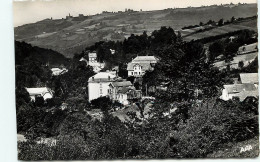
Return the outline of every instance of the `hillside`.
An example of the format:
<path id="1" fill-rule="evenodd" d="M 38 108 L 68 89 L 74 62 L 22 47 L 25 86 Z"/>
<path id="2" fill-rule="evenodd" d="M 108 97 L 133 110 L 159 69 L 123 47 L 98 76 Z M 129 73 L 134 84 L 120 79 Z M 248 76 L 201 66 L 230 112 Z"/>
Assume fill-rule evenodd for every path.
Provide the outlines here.
<path id="1" fill-rule="evenodd" d="M 64 55 L 50 49 L 38 48 L 40 47 L 33 46 L 24 42 L 21 42 L 15 41 L 15 65 L 21 65 L 25 62 L 23 61 L 27 59 L 33 60 L 39 62 L 43 64 L 49 64 L 50 67 L 56 67 L 62 65 L 66 65 L 69 63 L 69 59 L 64 57 Z"/>
<path id="2" fill-rule="evenodd" d="M 201 22 L 206 22 L 209 20 L 217 21 L 222 18 L 229 21 L 232 16 L 237 17 L 246 17 L 255 16 L 257 13 L 257 4 L 241 4 L 239 5 L 209 6 L 205 7 L 199 7 L 181 8 L 150 11 L 141 11 L 115 12 L 117 13 L 106 12 L 96 15 L 80 17 L 70 17 L 56 20 L 46 19 L 35 23 L 23 25 L 15 28 L 15 40 L 23 41 L 40 47 L 52 49 L 61 53 L 68 57 L 72 57 L 75 52 L 79 53 L 86 47 L 92 45 L 96 42 L 101 41 L 118 40 L 122 40 L 130 36 L 131 33 L 140 34 L 145 30 L 149 35 L 153 31 L 158 29 L 162 26 L 169 26 L 175 30 L 180 30 L 182 27 L 197 24 Z"/>

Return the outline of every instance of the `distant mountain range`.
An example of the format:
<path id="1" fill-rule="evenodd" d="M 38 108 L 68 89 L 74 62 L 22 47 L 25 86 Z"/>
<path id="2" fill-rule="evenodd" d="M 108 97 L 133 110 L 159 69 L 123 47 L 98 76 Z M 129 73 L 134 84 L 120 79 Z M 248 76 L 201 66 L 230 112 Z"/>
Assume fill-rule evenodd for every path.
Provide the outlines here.
<path id="1" fill-rule="evenodd" d="M 46 19 L 35 23 L 19 26 L 14 29 L 15 36 L 15 40 L 20 41 L 24 41 L 33 45 L 57 51 L 68 57 L 73 57 L 74 53 L 79 53 L 87 47 L 99 41 L 107 41 L 111 40 L 116 41 L 121 41 L 133 34 L 140 34 L 146 31 L 148 35 L 162 26 L 169 26 L 175 30 L 181 30 L 182 27 L 186 26 L 199 24 L 201 22 L 205 23 L 210 20 L 217 21 L 220 19 L 229 20 L 234 16 L 235 18 L 244 17 L 249 17 L 257 15 L 257 4 L 241 4 L 237 5 L 230 5 L 197 7 L 181 8 L 150 11 L 132 11 L 132 10 L 125 12 L 104 12 L 100 14 L 89 16 L 80 15 L 77 17 L 68 16 L 63 19 Z"/>

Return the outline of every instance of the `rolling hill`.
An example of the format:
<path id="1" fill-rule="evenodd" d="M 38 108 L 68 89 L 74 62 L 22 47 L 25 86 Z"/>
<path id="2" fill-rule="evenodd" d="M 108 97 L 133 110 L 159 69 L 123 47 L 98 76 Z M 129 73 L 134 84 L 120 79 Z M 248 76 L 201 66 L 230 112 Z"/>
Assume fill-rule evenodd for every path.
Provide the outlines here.
<path id="1" fill-rule="evenodd" d="M 162 26 L 169 26 L 175 30 L 179 30 L 185 26 L 193 25 L 210 20 L 217 21 L 222 18 L 225 20 L 230 20 L 233 16 L 237 18 L 240 17 L 248 17 L 257 15 L 257 4 L 241 4 L 237 5 L 230 5 L 197 7 L 181 8 L 170 9 L 151 11 L 144 11 L 136 12 L 138 11 L 118 12 L 103 12 L 105 13 L 90 16 L 78 17 L 69 17 L 62 19 L 46 19 L 35 23 L 19 26 L 14 29 L 15 35 L 15 40 L 24 41 L 33 45 L 54 50 L 63 54 L 67 57 L 73 57 L 73 54 L 81 52 L 86 47 L 92 45 L 96 42 L 101 41 L 117 40 L 121 41 L 133 34 L 140 34 L 144 31 L 147 31 L 148 35 Z M 231 29 L 222 29 L 225 30 L 233 30 L 231 26 Z M 217 31 L 213 33 L 219 33 Z M 200 36 L 195 36 L 196 37 L 202 37 Z"/>

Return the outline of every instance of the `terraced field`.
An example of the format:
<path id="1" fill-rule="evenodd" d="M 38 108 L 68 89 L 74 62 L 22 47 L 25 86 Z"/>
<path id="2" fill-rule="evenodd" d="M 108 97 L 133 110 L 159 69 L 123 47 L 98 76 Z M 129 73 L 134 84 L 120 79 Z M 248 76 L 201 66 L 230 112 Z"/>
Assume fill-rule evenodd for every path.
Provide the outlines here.
<path id="1" fill-rule="evenodd" d="M 202 32 L 200 32 L 192 34 L 192 30 L 189 32 L 184 33 L 184 39 L 185 41 L 189 41 L 193 40 L 202 39 L 208 37 L 220 35 L 225 34 L 231 32 L 233 32 L 246 29 L 256 31 L 257 33 L 257 19 L 253 19 L 253 20 L 244 21 L 239 23 L 226 25 L 219 27 L 213 28 L 213 29 Z M 187 35 L 190 34 L 192 35 Z"/>

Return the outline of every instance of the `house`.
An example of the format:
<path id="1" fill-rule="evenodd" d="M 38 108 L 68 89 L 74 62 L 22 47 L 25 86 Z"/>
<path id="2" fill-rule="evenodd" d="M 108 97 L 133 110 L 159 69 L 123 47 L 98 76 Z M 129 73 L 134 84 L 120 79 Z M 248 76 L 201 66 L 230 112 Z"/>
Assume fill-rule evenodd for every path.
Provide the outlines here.
<path id="1" fill-rule="evenodd" d="M 258 42 L 252 44 L 246 45 L 239 47 L 238 52 L 238 54 L 245 54 L 255 52 L 259 51 L 258 50 Z"/>
<path id="2" fill-rule="evenodd" d="M 89 63 L 90 65 L 93 64 L 97 63 L 97 54 L 94 50 L 94 52 L 90 52 L 88 53 L 89 59 Z"/>
<path id="3" fill-rule="evenodd" d="M 108 94 L 109 84 L 117 80 L 119 78 L 114 75 L 108 72 L 100 72 L 95 75 L 89 78 L 88 82 L 88 86 L 89 100 L 90 101 L 94 99 L 96 99 L 103 96 L 107 96 Z"/>
<path id="4" fill-rule="evenodd" d="M 52 73 L 53 76 L 57 76 L 65 73 L 69 71 L 65 68 L 60 69 L 62 68 L 53 68 L 51 69 Z"/>
<path id="5" fill-rule="evenodd" d="M 127 67 L 128 75 L 129 76 L 141 77 L 142 76 L 146 73 L 144 72 L 148 70 L 153 70 L 154 65 L 157 63 L 158 59 L 153 56 L 138 56 L 130 62 Z"/>
<path id="6" fill-rule="evenodd" d="M 104 68 L 105 64 L 103 63 L 98 62 L 97 59 L 97 54 L 94 50 L 94 52 L 89 52 L 88 55 L 89 58 L 88 65 L 93 67 L 93 71 L 97 73 L 98 72 Z"/>
<path id="7" fill-rule="evenodd" d="M 36 96 L 37 97 L 41 97 L 39 96 L 43 97 L 44 100 L 48 99 L 53 98 L 53 91 L 50 89 L 46 87 L 41 87 L 39 88 L 26 88 L 26 89 L 29 94 L 32 101 L 35 101 Z"/>
<path id="8" fill-rule="evenodd" d="M 109 96 L 112 100 L 117 101 L 122 104 L 124 105 L 128 105 L 132 99 L 141 98 L 141 91 L 137 91 L 130 81 L 122 80 L 124 81 L 119 80 L 121 81 L 113 82 L 109 85 Z"/>
<path id="9" fill-rule="evenodd" d="M 254 84 L 250 83 L 245 83 L 243 84 L 238 84 L 224 85 L 224 89 L 222 90 L 222 94 L 220 98 L 221 99 L 226 101 L 234 98 L 237 97 L 242 101 L 247 97 L 251 96 L 254 97 L 258 97 L 258 89 Z"/>

